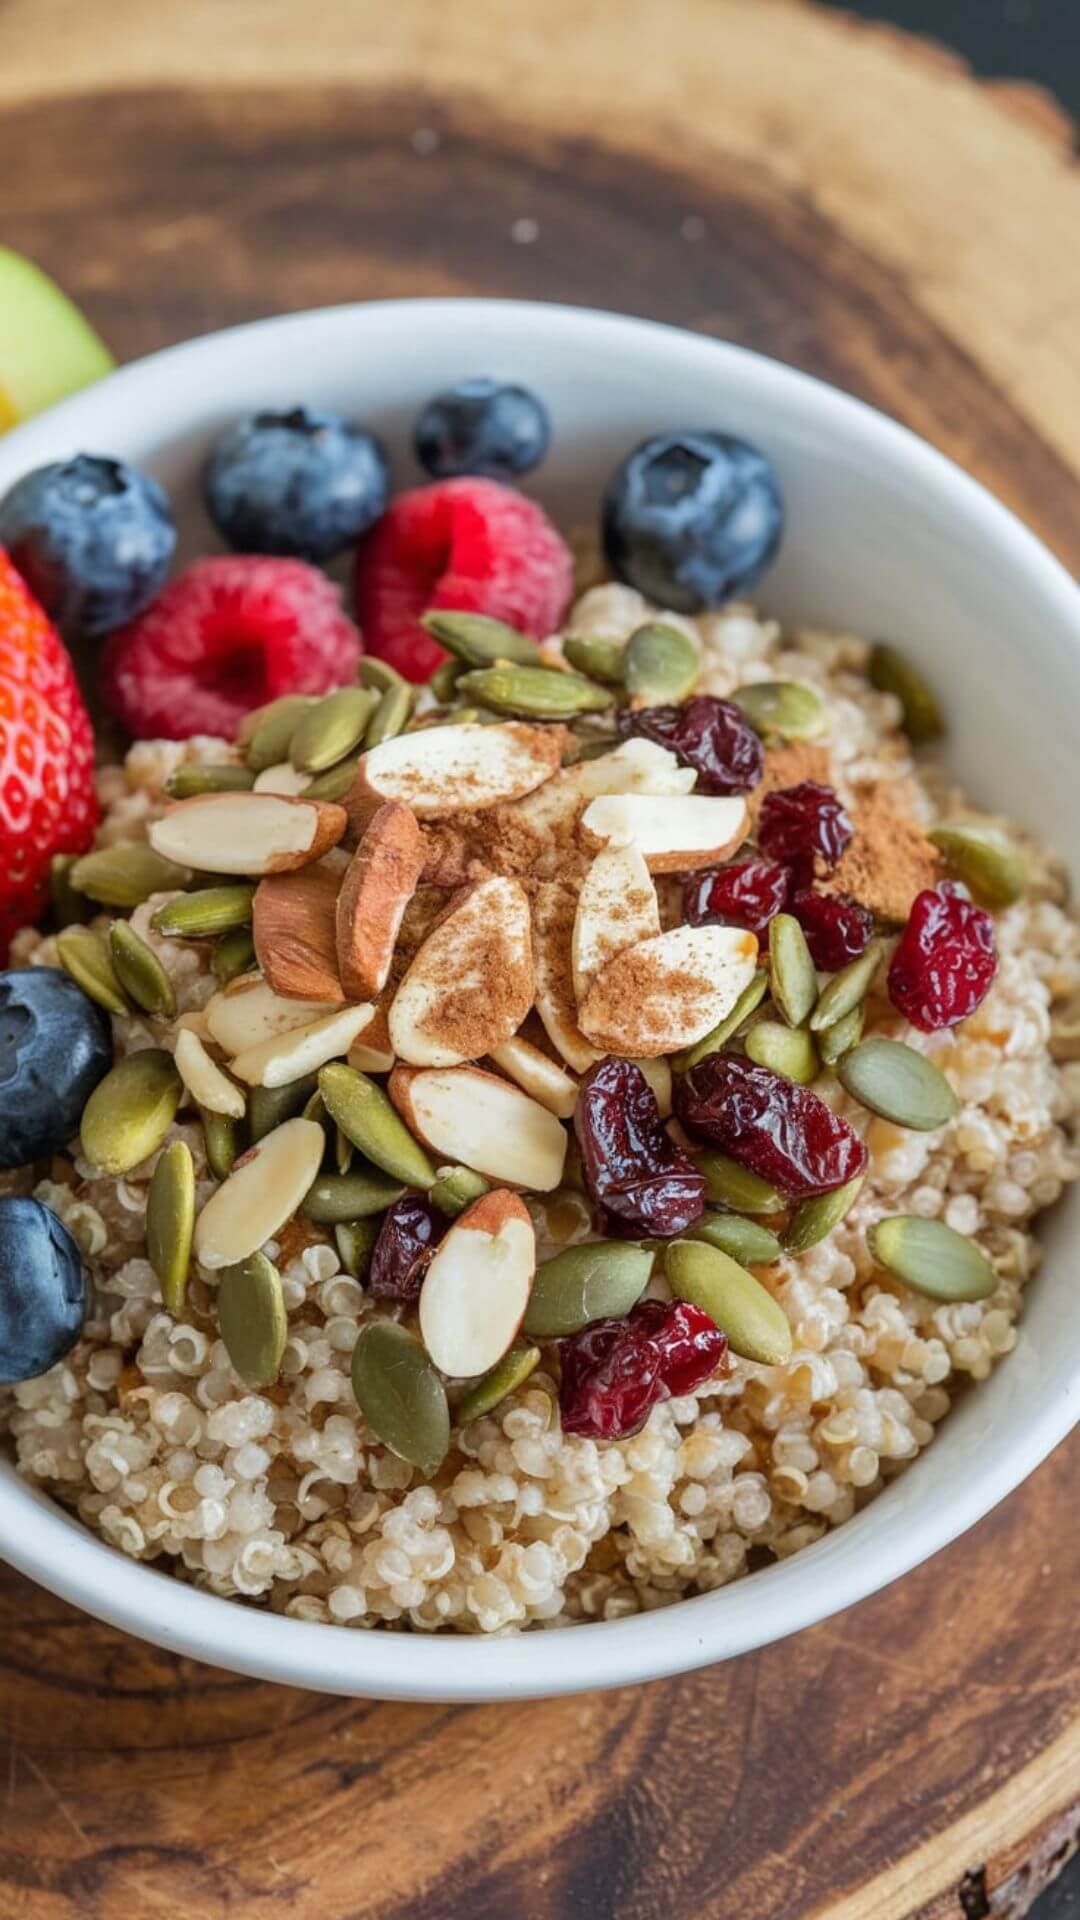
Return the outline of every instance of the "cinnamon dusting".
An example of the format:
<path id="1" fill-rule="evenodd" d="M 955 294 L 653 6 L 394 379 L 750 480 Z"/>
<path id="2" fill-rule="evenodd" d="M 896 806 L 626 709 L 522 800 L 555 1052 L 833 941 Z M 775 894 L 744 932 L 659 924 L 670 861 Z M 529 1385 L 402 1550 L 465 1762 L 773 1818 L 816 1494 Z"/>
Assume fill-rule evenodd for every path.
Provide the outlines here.
<path id="1" fill-rule="evenodd" d="M 915 812 L 913 787 L 909 779 L 897 778 L 859 788 L 850 812 L 856 834 L 832 874 L 818 878 L 817 884 L 822 893 L 847 896 L 862 902 L 880 922 L 901 926 L 906 921 L 917 893 L 937 885 L 945 871 L 942 856 L 927 838 Z"/>

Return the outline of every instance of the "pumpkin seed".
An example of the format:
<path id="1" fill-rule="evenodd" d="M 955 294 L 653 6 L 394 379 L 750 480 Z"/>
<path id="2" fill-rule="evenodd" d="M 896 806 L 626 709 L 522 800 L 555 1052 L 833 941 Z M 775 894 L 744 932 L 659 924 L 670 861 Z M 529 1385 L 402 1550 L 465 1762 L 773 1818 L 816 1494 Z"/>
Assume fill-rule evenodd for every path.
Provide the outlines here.
<path id="1" fill-rule="evenodd" d="M 446 1391 L 420 1341 L 402 1325 L 386 1319 L 373 1321 L 361 1330 L 352 1357 L 352 1385 L 365 1421 L 379 1441 L 430 1479 L 440 1466 L 449 1448 L 450 1422 Z"/>
<path id="2" fill-rule="evenodd" d="M 818 1052 L 824 1065 L 833 1066 L 861 1039 L 864 1023 L 864 1009 L 860 1004 L 817 1035 Z"/>
<path id="3" fill-rule="evenodd" d="M 377 1216 L 352 1222 L 339 1222 L 334 1227 L 334 1237 L 343 1269 L 350 1276 L 361 1281 L 365 1279 L 368 1271 L 381 1223 Z"/>
<path id="4" fill-rule="evenodd" d="M 570 666 L 587 677 L 605 684 L 621 685 L 623 681 L 625 645 L 601 636 L 575 635 L 564 638 L 562 645 L 563 654 Z"/>
<path id="5" fill-rule="evenodd" d="M 706 1197 L 710 1204 L 738 1214 L 771 1215 L 785 1210 L 787 1202 L 774 1187 L 730 1158 L 710 1148 L 696 1152 L 692 1157 L 696 1167 L 706 1179 Z"/>
<path id="6" fill-rule="evenodd" d="M 860 956 L 832 976 L 824 988 L 810 1017 L 809 1025 L 812 1032 L 821 1033 L 835 1025 L 860 1006 L 867 994 L 877 972 L 882 952 L 881 942 L 872 941 Z"/>
<path id="7" fill-rule="evenodd" d="M 841 1187 L 803 1201 L 794 1211 L 783 1235 L 783 1249 L 790 1254 L 799 1255 L 827 1237 L 850 1210 L 863 1184 L 864 1176 L 860 1175 Z"/>
<path id="8" fill-rule="evenodd" d="M 361 687 L 344 687 L 321 699 L 302 716 L 290 740 L 289 759 L 298 771 L 319 774 L 336 765 L 359 745 L 377 702 L 375 692 Z"/>
<path id="9" fill-rule="evenodd" d="M 146 1012 L 159 1017 L 170 1017 L 176 1013 L 176 1000 L 173 985 L 159 958 L 126 921 L 117 921 L 111 925 L 108 936 L 109 952 L 117 978 L 131 999 Z"/>
<path id="10" fill-rule="evenodd" d="M 164 1308 L 176 1319 L 183 1312 L 190 1262 L 195 1213 L 195 1180 L 192 1154 L 186 1142 L 176 1141 L 159 1156 L 149 1187 L 146 1209 L 146 1235 L 147 1257 L 160 1284 Z"/>
<path id="11" fill-rule="evenodd" d="M 439 1211 L 452 1218 L 461 1213 L 466 1207 L 489 1191 L 489 1183 L 480 1175 L 467 1168 L 458 1166 L 439 1168 L 437 1179 L 430 1190 L 430 1199 Z"/>
<path id="12" fill-rule="evenodd" d="M 87 927 L 74 925 L 66 928 L 58 934 L 56 941 L 57 954 L 63 969 L 91 999 L 110 1013 L 125 1014 L 130 1010 L 115 972 L 107 944 L 101 935 Z"/>
<path id="13" fill-rule="evenodd" d="M 251 924 L 254 886 L 244 883 L 204 888 L 182 895 L 156 911 L 152 919 L 153 929 L 164 936 L 191 939 L 206 939 Z"/>
<path id="14" fill-rule="evenodd" d="M 208 764 L 188 763 L 177 768 L 166 781 L 164 791 L 173 799 L 185 799 L 204 793 L 251 790 L 256 776 L 253 767 L 231 763 Z"/>
<path id="15" fill-rule="evenodd" d="M 445 704 L 453 699 L 457 683 L 464 670 L 462 662 L 452 657 L 441 662 L 430 675 L 427 684 L 433 697 L 441 704 Z"/>
<path id="16" fill-rule="evenodd" d="M 251 930 L 246 927 L 238 927 L 217 939 L 212 952 L 210 961 L 212 973 L 223 986 L 255 966 L 256 959 L 255 949 Z"/>
<path id="17" fill-rule="evenodd" d="M 654 705 L 682 701 L 692 690 L 700 672 L 701 656 L 696 642 L 681 630 L 660 622 L 649 622 L 632 633 L 624 648 L 622 678 L 628 692 L 636 698 L 635 705 Z"/>
<path id="18" fill-rule="evenodd" d="M 672 1064 L 676 1071 L 685 1072 L 706 1057 L 718 1051 L 762 1002 L 768 990 L 769 978 L 767 970 L 761 968 L 752 978 L 725 1018 L 698 1042 L 673 1057 Z"/>
<path id="19" fill-rule="evenodd" d="M 409 686 L 402 676 L 389 662 L 371 655 L 364 655 L 360 661 L 358 671 L 358 683 L 363 687 L 371 689 L 381 694 L 397 686 Z"/>
<path id="20" fill-rule="evenodd" d="M 248 766 L 256 773 L 278 765 L 289 758 L 289 751 L 293 735 L 300 721 L 317 703 L 315 696 L 299 695 L 286 695 L 249 714 L 239 730 Z"/>
<path id="21" fill-rule="evenodd" d="M 943 823 L 929 831 L 928 837 L 943 853 L 951 873 L 966 885 L 980 903 L 989 908 L 1003 908 L 1015 902 L 1024 893 L 1028 878 L 1027 863 L 1023 852 L 1006 833 L 992 826 L 965 821 Z"/>
<path id="22" fill-rule="evenodd" d="M 903 729 L 914 744 L 924 744 L 939 739 L 945 731 L 944 719 L 935 694 L 920 673 L 898 649 L 886 643 L 878 643 L 872 648 L 867 669 L 871 684 L 879 690 L 893 694 L 901 704 Z"/>
<path id="23" fill-rule="evenodd" d="M 538 1267 L 523 1322 L 523 1331 L 532 1338 L 554 1338 L 575 1333 L 596 1321 L 626 1315 L 640 1298 L 649 1282 L 654 1255 L 633 1243 L 600 1241 L 568 1248 Z"/>
<path id="24" fill-rule="evenodd" d="M 774 916 L 769 925 L 769 965 L 772 996 L 789 1028 L 801 1027 L 812 1011 L 818 998 L 817 974 L 802 927 L 792 915 L 781 913 Z"/>
<path id="25" fill-rule="evenodd" d="M 828 722 L 828 705 L 816 688 L 802 683 L 781 681 L 764 681 L 743 685 L 733 694 L 732 698 L 756 732 L 766 740 L 777 739 L 792 741 L 813 739 L 824 731 Z"/>
<path id="26" fill-rule="evenodd" d="M 414 690 L 405 681 L 398 681 L 396 685 L 389 686 L 383 693 L 367 727 L 364 738 L 364 746 L 366 751 L 387 740 L 397 737 L 404 729 L 412 711 L 414 696 Z"/>
<path id="27" fill-rule="evenodd" d="M 782 1308 L 756 1277 L 719 1248 L 700 1241 L 682 1240 L 670 1244 L 665 1255 L 665 1273 L 674 1295 L 701 1308 L 725 1334 L 733 1353 L 764 1365 L 783 1365 L 792 1352 L 791 1328 Z"/>
<path id="28" fill-rule="evenodd" d="M 920 1131 L 933 1131 L 945 1125 L 959 1111 L 959 1102 L 944 1074 L 925 1056 L 904 1043 L 876 1036 L 862 1041 L 843 1056 L 836 1070 L 845 1089 L 871 1111 L 897 1125 Z"/>
<path id="29" fill-rule="evenodd" d="M 507 662 L 528 666 L 536 665 L 539 650 L 535 640 L 505 623 L 487 616 L 466 612 L 433 610 L 422 616 L 420 624 L 442 645 L 468 667 L 483 668 Z"/>
<path id="30" fill-rule="evenodd" d="M 539 719 L 561 719 L 577 713 L 602 710 L 614 704 L 614 693 L 575 673 L 558 671 L 537 666 L 519 666 L 470 671 L 461 676 L 457 689 L 468 698 L 499 713 Z"/>
<path id="31" fill-rule="evenodd" d="M 456 1424 L 462 1427 L 492 1410 L 526 1381 L 535 1370 L 541 1358 L 540 1349 L 534 1346 L 514 1345 L 486 1375 L 472 1386 L 458 1405 L 455 1414 Z"/>
<path id="32" fill-rule="evenodd" d="M 111 1175 L 122 1175 L 143 1161 L 161 1145 L 175 1116 L 183 1088 L 171 1054 L 161 1049 L 145 1049 L 126 1055 L 118 1061 L 92 1092 L 82 1115 L 81 1137 L 84 1156 L 92 1165 Z"/>
<path id="33" fill-rule="evenodd" d="M 305 1197 L 301 1210 L 303 1216 L 316 1224 L 333 1226 L 365 1219 L 383 1212 L 401 1198 L 406 1189 L 403 1184 L 392 1180 L 375 1168 L 359 1169 L 354 1167 L 348 1174 L 324 1173 L 317 1177 Z"/>
<path id="34" fill-rule="evenodd" d="M 93 914 L 91 903 L 72 886 L 71 873 L 80 856 L 69 854 L 58 854 L 51 857 L 49 872 L 49 891 L 52 921 L 55 927 L 61 930 L 73 925 L 85 923 Z"/>
<path id="35" fill-rule="evenodd" d="M 874 1260 L 917 1292 L 939 1301 L 974 1301 L 989 1297 L 999 1284 L 992 1265 L 975 1242 L 937 1220 L 902 1214 L 882 1219 L 868 1232 L 868 1244 Z"/>
<path id="36" fill-rule="evenodd" d="M 435 1183 L 436 1171 L 424 1150 L 413 1137 L 381 1087 L 365 1074 L 338 1061 L 321 1068 L 318 1083 L 328 1112 L 352 1142 L 376 1167 L 407 1185 L 428 1189 Z"/>
<path id="37" fill-rule="evenodd" d="M 340 1127 L 334 1127 L 334 1155 L 337 1171 L 341 1174 L 347 1173 L 351 1167 L 354 1156 L 354 1149 L 353 1144 L 344 1133 Z"/>
<path id="38" fill-rule="evenodd" d="M 800 1085 L 809 1085 L 820 1071 L 820 1063 L 813 1037 L 803 1028 L 791 1028 L 772 1020 L 762 1020 L 752 1027 L 745 1037 L 744 1044 L 747 1058 Z"/>
<path id="39" fill-rule="evenodd" d="M 305 1106 L 317 1089 L 317 1076 L 312 1074 L 277 1087 L 253 1087 L 248 1094 L 248 1121 L 252 1144 L 256 1143 L 285 1121 L 302 1113 Z"/>
<path id="40" fill-rule="evenodd" d="M 217 1315 L 220 1334 L 235 1372 L 247 1387 L 258 1391 L 272 1386 L 278 1377 L 288 1336 L 288 1320 L 281 1280 L 276 1268 L 264 1254 L 256 1251 L 245 1260 L 222 1270 L 217 1291 Z"/>
<path id="41" fill-rule="evenodd" d="M 102 905 L 124 909 L 134 909 L 155 893 L 182 887 L 188 877 L 187 870 L 162 857 L 147 843 L 119 844 L 91 852 L 77 861 L 70 874 L 71 884 L 80 892 Z"/>
<path id="42" fill-rule="evenodd" d="M 776 1260 L 781 1253 L 781 1242 L 775 1234 L 758 1223 L 735 1214 L 711 1214 L 704 1217 L 685 1237 L 694 1240 L 699 1240 L 717 1248 L 744 1266 L 768 1264 Z"/>
<path id="43" fill-rule="evenodd" d="M 241 1125 L 234 1117 L 200 1107 L 208 1165 L 215 1178 L 223 1182 L 232 1170 L 241 1149 Z"/>
<path id="44" fill-rule="evenodd" d="M 362 755 L 357 752 L 309 782 L 302 791 L 305 798 L 327 801 L 339 801 L 347 794 L 354 781 Z"/>

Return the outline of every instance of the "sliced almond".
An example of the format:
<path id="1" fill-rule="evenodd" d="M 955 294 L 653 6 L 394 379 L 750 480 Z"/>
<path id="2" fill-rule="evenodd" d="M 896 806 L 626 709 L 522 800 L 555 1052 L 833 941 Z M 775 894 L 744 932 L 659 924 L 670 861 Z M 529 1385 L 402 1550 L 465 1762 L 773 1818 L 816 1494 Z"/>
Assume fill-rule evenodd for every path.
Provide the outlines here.
<path id="1" fill-rule="evenodd" d="M 296 1117 L 275 1128 L 236 1162 L 231 1173 L 211 1197 L 197 1219 L 194 1232 L 194 1254 L 201 1265 L 209 1270 L 225 1267 L 245 1259 L 274 1237 L 297 1211 L 319 1171 L 326 1145 L 324 1129 L 316 1122 Z"/>
<path id="2" fill-rule="evenodd" d="M 203 794 L 178 803 L 148 828 L 149 840 L 156 851 L 182 865 L 206 872 L 258 876 L 299 868 L 319 858 L 343 836 L 348 820 L 344 809 L 338 805 L 251 791 Z"/>
<path id="3" fill-rule="evenodd" d="M 390 1042 L 399 1059 L 419 1066 L 453 1066 L 486 1055 L 514 1034 L 531 1008 L 535 991 L 528 898 L 517 881 L 492 875 L 456 896 L 415 955 L 394 997 L 389 1016 Z"/>
<path id="4" fill-rule="evenodd" d="M 579 1084 L 546 1054 L 518 1034 L 497 1047 L 491 1050 L 491 1060 L 527 1093 L 560 1119 L 571 1119 L 576 1106 Z"/>
<path id="5" fill-rule="evenodd" d="M 395 1055 L 389 1039 L 388 1015 L 391 995 L 385 992 L 375 1004 L 368 1024 L 360 1030 L 347 1055 L 348 1063 L 364 1073 L 377 1074 L 389 1073 L 395 1062 Z"/>
<path id="6" fill-rule="evenodd" d="M 583 1001 L 596 975 L 622 951 L 660 933 L 661 925 L 656 889 L 640 850 L 634 845 L 608 847 L 596 856 L 581 886 L 575 915 L 571 947 L 573 987 L 577 1004 Z"/>
<path id="7" fill-rule="evenodd" d="M 539 1192 L 552 1191 L 561 1182 L 567 1145 L 566 1131 L 550 1111 L 506 1080 L 473 1066 L 436 1069 L 419 1069 L 396 1065 L 388 1083 L 390 1097 L 412 1130 L 442 1162 L 465 1165 L 495 1181 Z"/>
<path id="8" fill-rule="evenodd" d="M 238 1054 L 272 1037 L 306 1025 L 337 1010 L 335 1004 L 279 996 L 259 975 L 246 975 L 231 983 L 224 991 L 213 996 L 205 1010 L 206 1026 L 212 1039 L 230 1056 Z"/>
<path id="9" fill-rule="evenodd" d="M 256 955 L 265 980 L 275 993 L 283 997 L 334 1004 L 349 998 L 362 1000 L 370 996 L 345 992 L 337 969 L 336 914 L 340 875 L 330 867 L 318 862 L 299 871 L 262 878 L 254 893 L 252 927 Z"/>
<path id="10" fill-rule="evenodd" d="M 579 1072 L 584 1072 L 601 1057 L 579 1028 L 572 972 L 572 936 L 576 904 L 575 890 L 560 881 L 541 882 L 533 896 L 533 952 L 536 987 L 536 1007 L 548 1036 L 567 1064 Z"/>
<path id="11" fill-rule="evenodd" d="M 501 1189 L 483 1196 L 459 1216 L 442 1240 L 425 1274 L 419 1300 L 419 1327 L 428 1355 L 440 1370 L 451 1377 L 474 1377 L 485 1373 L 500 1360 L 514 1340 L 528 1304 L 536 1262 L 535 1233 L 526 1206 L 517 1195 Z"/>
<path id="12" fill-rule="evenodd" d="M 238 1119 L 243 1117 L 246 1109 L 245 1097 L 242 1091 L 210 1056 L 198 1035 L 188 1027 L 178 1031 L 174 1056 L 177 1068 L 188 1092 L 199 1107 Z"/>
<path id="13" fill-rule="evenodd" d="M 694 770 L 681 766 L 674 753 L 652 741 L 635 736 L 609 752 L 566 769 L 517 804 L 514 815 L 545 835 L 558 834 L 570 826 L 585 806 L 598 796 L 636 792 L 664 795 L 687 794 L 693 789 L 696 777 Z"/>
<path id="14" fill-rule="evenodd" d="M 236 1055 L 232 1062 L 232 1071 L 249 1085 L 271 1088 L 283 1086 L 313 1073 L 330 1061 L 344 1056 L 360 1031 L 369 1023 L 373 1009 L 370 1004 L 336 1010 L 309 1024 L 264 1040 Z"/>
<path id="15" fill-rule="evenodd" d="M 604 1051 L 642 1059 L 675 1052 L 701 1038 L 722 1020 L 753 977 L 759 955 L 755 936 L 739 928 L 680 926 L 623 952 L 597 976 L 579 1013 L 584 1031 Z"/>
<path id="16" fill-rule="evenodd" d="M 640 850 L 651 872 L 681 872 L 716 863 L 740 846 L 748 831 L 748 810 L 742 797 L 697 795 L 665 796 L 625 794 L 603 796 L 590 803 L 581 819 L 587 841 L 594 846 L 635 844 Z"/>
<path id="17" fill-rule="evenodd" d="M 295 797 L 301 794 L 310 783 L 312 776 L 295 768 L 290 761 L 286 761 L 267 768 L 258 774 L 254 782 L 254 792 L 274 794 L 289 797 Z"/>
<path id="18" fill-rule="evenodd" d="M 365 830 L 342 883 L 336 906 L 336 941 L 341 980 L 350 999 L 372 1000 L 386 985 L 405 909 L 419 882 L 424 858 L 422 835 L 413 812 L 402 804 L 393 800 L 380 807 Z"/>
<path id="19" fill-rule="evenodd" d="M 551 777 L 560 766 L 560 730 L 507 722 L 488 725 L 456 724 L 406 733 L 381 744 L 364 755 L 346 801 L 355 832 L 363 832 L 377 807 L 393 799 L 407 806 L 420 818 L 482 808 L 518 799 Z"/>

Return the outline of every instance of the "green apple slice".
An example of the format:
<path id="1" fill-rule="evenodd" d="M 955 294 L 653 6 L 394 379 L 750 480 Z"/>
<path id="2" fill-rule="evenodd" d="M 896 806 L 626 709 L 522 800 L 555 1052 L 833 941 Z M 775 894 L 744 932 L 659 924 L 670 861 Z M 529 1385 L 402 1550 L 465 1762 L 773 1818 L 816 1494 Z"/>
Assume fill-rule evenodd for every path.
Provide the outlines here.
<path id="1" fill-rule="evenodd" d="M 0 246 L 0 433 L 109 372 L 115 364 L 109 351 L 74 304 L 44 272 L 16 252 Z"/>

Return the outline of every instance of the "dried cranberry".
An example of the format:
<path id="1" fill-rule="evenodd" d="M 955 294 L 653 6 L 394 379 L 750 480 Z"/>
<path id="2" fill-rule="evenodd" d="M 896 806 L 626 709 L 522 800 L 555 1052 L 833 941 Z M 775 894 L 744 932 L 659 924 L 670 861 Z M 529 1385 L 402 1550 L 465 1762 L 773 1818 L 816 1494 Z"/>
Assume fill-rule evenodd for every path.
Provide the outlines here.
<path id="1" fill-rule="evenodd" d="M 719 1147 L 723 1152 L 791 1197 L 804 1197 L 841 1186 L 866 1169 L 868 1151 L 853 1129 L 810 1090 L 741 1057 L 714 1053 L 675 1081 L 674 1110 L 686 1130 Z"/>
<path id="2" fill-rule="evenodd" d="M 711 794 L 740 794 L 750 791 L 762 778 L 764 756 L 761 740 L 735 704 L 710 695 L 699 695 L 680 705 L 668 705 L 637 710 L 624 710 L 620 716 L 620 729 L 624 737 L 630 734 L 641 735 L 674 751 L 681 763 L 697 770 L 699 791 Z"/>
<path id="3" fill-rule="evenodd" d="M 685 922 L 695 927 L 709 924 L 737 926 L 760 934 L 787 902 L 791 881 L 790 869 L 769 861 L 751 858 L 720 869 L 690 874 L 684 883 L 683 914 Z"/>
<path id="4" fill-rule="evenodd" d="M 402 1301 L 412 1301 L 418 1297 L 427 1265 L 445 1229 L 446 1222 L 422 1192 L 408 1192 L 393 1204 L 384 1216 L 373 1251 L 368 1280 L 369 1290 L 374 1296 Z"/>
<path id="5" fill-rule="evenodd" d="M 647 1300 L 636 1305 L 625 1318 L 597 1322 L 561 1343 L 560 1410 L 564 1432 L 606 1440 L 627 1437 L 642 1428 L 652 1408 L 662 1400 L 691 1393 L 715 1372 L 726 1356 L 727 1338 L 700 1308 L 683 1302 Z"/>
<path id="6" fill-rule="evenodd" d="M 953 1026 L 970 1015 L 983 1000 L 993 980 L 998 963 L 991 916 L 947 882 L 939 888 L 924 890 L 917 895 L 888 972 L 888 993 L 895 1007 L 914 1025 L 926 1032 Z"/>
<path id="7" fill-rule="evenodd" d="M 832 787 L 812 781 L 805 781 L 797 785 L 769 792 L 762 801 L 757 828 L 758 845 L 769 857 L 793 866 L 800 887 L 808 886 L 814 877 L 816 856 L 820 857 L 826 871 L 833 871 L 853 837 L 854 826 Z"/>
<path id="8" fill-rule="evenodd" d="M 828 896 L 805 889 L 795 892 L 789 909 L 802 928 L 815 966 L 822 971 L 837 972 L 865 951 L 874 930 L 873 915 L 858 902 L 842 896 Z"/>
<path id="9" fill-rule="evenodd" d="M 640 1068 L 628 1061 L 609 1056 L 590 1069 L 582 1080 L 574 1120 L 586 1189 L 594 1204 L 613 1221 L 649 1237 L 668 1237 L 681 1232 L 700 1218 L 704 1210 L 705 1179 L 665 1130 L 654 1095 Z"/>

